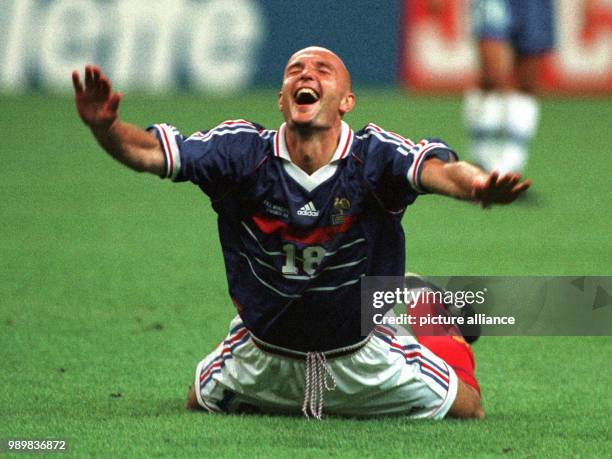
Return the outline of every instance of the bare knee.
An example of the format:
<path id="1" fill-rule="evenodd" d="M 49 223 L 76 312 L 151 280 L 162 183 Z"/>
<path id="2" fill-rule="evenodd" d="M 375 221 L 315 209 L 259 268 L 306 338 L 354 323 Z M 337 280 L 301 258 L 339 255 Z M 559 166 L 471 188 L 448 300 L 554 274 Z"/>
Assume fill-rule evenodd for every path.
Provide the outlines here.
<path id="1" fill-rule="evenodd" d="M 480 396 L 476 390 L 472 387 L 460 380 L 458 380 L 458 384 L 457 395 L 448 413 L 449 417 L 464 419 L 480 419 L 484 418 L 485 414 L 481 404 Z"/>
<path id="2" fill-rule="evenodd" d="M 187 409 L 196 411 L 197 410 L 202 410 L 202 408 L 198 403 L 194 385 L 192 384 L 189 389 L 186 403 L 186 407 Z"/>

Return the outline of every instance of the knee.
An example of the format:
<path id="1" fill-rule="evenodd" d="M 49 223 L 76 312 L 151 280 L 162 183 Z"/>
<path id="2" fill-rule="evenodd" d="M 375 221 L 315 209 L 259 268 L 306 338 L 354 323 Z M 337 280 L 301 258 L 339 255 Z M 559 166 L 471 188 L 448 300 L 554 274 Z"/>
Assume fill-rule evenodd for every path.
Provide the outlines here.
<path id="1" fill-rule="evenodd" d="M 465 386 L 470 392 L 470 399 L 468 405 L 468 407 L 465 418 L 469 419 L 482 419 L 486 416 L 484 410 L 482 406 L 480 394 L 476 389 L 466 383 Z"/>
<path id="2" fill-rule="evenodd" d="M 478 419 L 476 420 L 484 419 L 485 413 L 479 401 L 478 402 L 473 404 L 473 405 L 453 414 L 449 413 L 451 417 L 462 419 Z"/>
<path id="3" fill-rule="evenodd" d="M 485 413 L 482 407 L 479 397 L 475 398 L 467 403 L 453 414 L 451 416 L 462 419 L 482 419 L 485 417 Z"/>
<path id="4" fill-rule="evenodd" d="M 471 412 L 469 417 L 466 418 L 468 419 L 484 419 L 485 417 L 485 413 L 479 401 L 477 405 L 477 406 L 474 407 Z"/>
<path id="5" fill-rule="evenodd" d="M 189 389 L 186 402 L 186 409 L 194 411 L 201 410 L 202 408 L 198 403 L 194 385 L 192 384 Z"/>
<path id="6" fill-rule="evenodd" d="M 472 387 L 459 380 L 456 398 L 451 407 L 448 413 L 449 417 L 464 419 L 482 419 L 486 416 L 482 407 L 479 393 Z"/>

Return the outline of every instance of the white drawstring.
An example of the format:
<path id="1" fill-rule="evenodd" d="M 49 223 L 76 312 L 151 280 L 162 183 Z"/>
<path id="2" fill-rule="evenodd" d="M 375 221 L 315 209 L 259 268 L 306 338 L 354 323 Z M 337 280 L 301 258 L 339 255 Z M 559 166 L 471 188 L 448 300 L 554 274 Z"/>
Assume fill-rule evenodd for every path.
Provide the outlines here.
<path id="1" fill-rule="evenodd" d="M 305 417 L 309 419 L 309 412 L 316 419 L 321 420 L 323 411 L 323 398 L 324 394 L 323 390 L 333 391 L 336 387 L 336 381 L 329 368 L 324 354 L 320 352 L 308 352 L 306 356 L 305 389 L 302 411 Z M 332 382 L 328 384 L 328 378 Z"/>

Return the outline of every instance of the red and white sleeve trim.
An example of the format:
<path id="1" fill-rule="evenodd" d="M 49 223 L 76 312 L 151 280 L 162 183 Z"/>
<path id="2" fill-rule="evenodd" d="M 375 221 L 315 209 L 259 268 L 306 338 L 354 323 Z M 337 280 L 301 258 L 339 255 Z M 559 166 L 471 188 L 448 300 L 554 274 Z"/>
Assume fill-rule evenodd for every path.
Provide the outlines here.
<path id="1" fill-rule="evenodd" d="M 181 162 L 179 148 L 176 140 L 175 133 L 172 127 L 166 124 L 156 124 L 152 126 L 156 129 L 165 157 L 165 174 L 163 178 L 169 178 L 173 180 L 176 178 L 180 170 Z"/>
<path id="2" fill-rule="evenodd" d="M 428 192 L 422 188 L 420 178 L 423 164 L 426 159 L 430 156 L 432 151 L 439 148 L 448 149 L 446 144 L 439 142 L 434 142 L 430 143 L 424 140 L 415 145 L 411 150 L 411 152 L 414 156 L 414 160 L 407 172 L 407 178 L 412 188 L 417 192 L 423 194 Z"/>

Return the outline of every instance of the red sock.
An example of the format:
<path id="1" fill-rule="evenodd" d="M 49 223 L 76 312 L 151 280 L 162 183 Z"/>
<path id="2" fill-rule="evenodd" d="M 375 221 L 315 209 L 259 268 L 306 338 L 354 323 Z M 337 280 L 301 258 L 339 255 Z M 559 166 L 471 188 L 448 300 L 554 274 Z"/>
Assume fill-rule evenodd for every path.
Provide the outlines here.
<path id="1" fill-rule="evenodd" d="M 442 359 L 455 370 L 458 378 L 475 389 L 480 393 L 480 388 L 474 374 L 475 366 L 474 357 L 470 346 L 462 337 L 454 336 L 417 336 L 418 341 L 436 355 Z"/>

